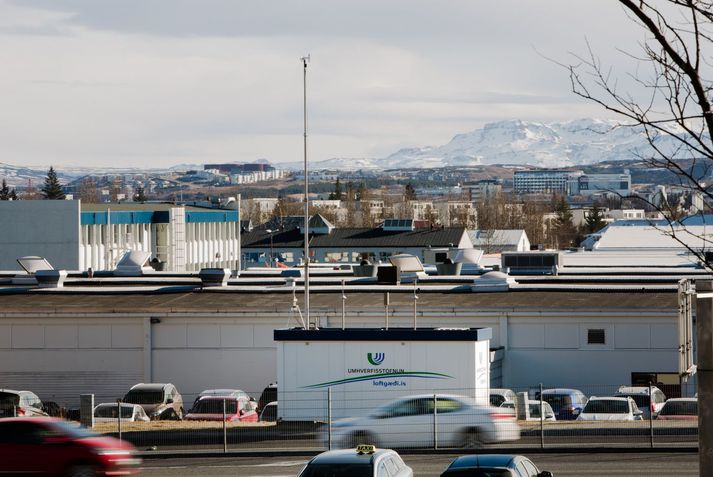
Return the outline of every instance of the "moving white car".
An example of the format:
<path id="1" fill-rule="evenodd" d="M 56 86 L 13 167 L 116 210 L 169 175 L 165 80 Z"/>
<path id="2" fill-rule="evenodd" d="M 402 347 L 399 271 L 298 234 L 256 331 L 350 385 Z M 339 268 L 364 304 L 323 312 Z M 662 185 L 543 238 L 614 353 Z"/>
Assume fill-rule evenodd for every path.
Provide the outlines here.
<path id="1" fill-rule="evenodd" d="M 94 419 L 96 423 L 107 422 L 116 422 L 119 414 L 119 409 L 117 403 L 101 403 L 94 407 Z M 121 421 L 126 422 L 135 422 L 139 421 L 148 422 L 150 419 L 144 410 L 143 407 L 137 404 L 121 403 Z"/>
<path id="2" fill-rule="evenodd" d="M 642 420 L 642 416 L 643 412 L 638 408 L 635 401 L 630 397 L 599 397 L 591 396 L 583 410 L 576 419 L 580 421 L 597 421 L 601 420 L 614 421 L 612 420 L 627 421 Z"/>
<path id="3" fill-rule="evenodd" d="M 352 448 L 361 443 L 367 442 L 382 447 L 406 448 L 411 447 L 432 447 L 434 443 L 434 426 L 438 446 L 477 448 L 484 444 L 514 441 L 520 439 L 520 429 L 511 410 L 478 404 L 473 398 L 456 395 L 439 394 L 434 398 L 434 394 L 423 394 L 403 397 L 381 406 L 365 417 L 339 420 L 332 424 L 332 444 L 339 448 Z"/>

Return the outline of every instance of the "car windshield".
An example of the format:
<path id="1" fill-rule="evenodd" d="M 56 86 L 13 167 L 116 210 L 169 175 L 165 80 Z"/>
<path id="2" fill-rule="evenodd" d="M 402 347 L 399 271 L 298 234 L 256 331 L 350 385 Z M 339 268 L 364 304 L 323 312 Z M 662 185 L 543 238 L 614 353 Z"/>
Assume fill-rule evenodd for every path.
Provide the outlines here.
<path id="1" fill-rule="evenodd" d="M 11 408 L 19 404 L 19 395 L 14 393 L 0 392 L 0 408 Z"/>
<path id="2" fill-rule="evenodd" d="M 372 477 L 373 471 L 373 466 L 369 463 L 362 464 L 311 464 L 307 466 L 299 477 Z"/>
<path id="3" fill-rule="evenodd" d="M 197 403 L 192 412 L 196 413 L 211 414 L 222 414 L 223 410 L 223 399 L 202 399 Z M 237 402 L 234 400 L 225 400 L 225 408 L 227 414 L 235 414 L 237 411 Z"/>
<path id="4" fill-rule="evenodd" d="M 116 418 L 118 413 L 116 405 L 109 405 L 107 406 L 98 406 L 95 410 L 95 414 L 94 412 L 96 418 Z M 133 407 L 125 406 L 121 406 L 121 417 L 126 419 L 130 419 L 133 415 Z"/>
<path id="5" fill-rule="evenodd" d="M 135 404 L 158 404 L 163 402 L 163 391 L 148 391 L 136 390 L 134 391 L 129 391 L 124 398 L 124 402 Z"/>
<path id="6" fill-rule="evenodd" d="M 458 469 L 448 470 L 443 473 L 442 476 L 455 477 L 511 477 L 512 475 L 508 470 L 498 469 L 477 468 L 475 469 Z"/>
<path id="7" fill-rule="evenodd" d="M 615 400 L 590 400 L 585 407 L 583 413 L 595 413 L 618 414 L 625 414 L 629 413 L 629 406 L 627 401 L 623 400 Z"/>
<path id="8" fill-rule="evenodd" d="M 694 416 L 698 415 L 698 403 L 691 401 L 670 401 L 665 404 L 659 415 L 683 415 Z"/>

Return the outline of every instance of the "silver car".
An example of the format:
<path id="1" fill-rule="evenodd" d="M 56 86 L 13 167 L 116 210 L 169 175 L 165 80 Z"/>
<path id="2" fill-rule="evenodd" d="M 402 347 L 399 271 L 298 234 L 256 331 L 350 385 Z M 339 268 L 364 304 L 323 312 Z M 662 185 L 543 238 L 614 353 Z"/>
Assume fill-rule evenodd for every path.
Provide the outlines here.
<path id="1" fill-rule="evenodd" d="M 388 403 L 364 417 L 340 420 L 333 423 L 331 431 L 332 444 L 341 448 L 351 448 L 360 443 L 366 442 L 385 447 L 405 448 L 410 447 L 431 447 L 435 446 L 477 448 L 484 444 L 513 441 L 520 439 L 520 430 L 512 410 L 478 404 L 473 398 L 456 395 L 439 395 L 425 394 L 404 397 Z M 434 444 L 434 435 L 437 440 Z"/>
<path id="2" fill-rule="evenodd" d="M 43 409 L 43 404 L 37 395 L 30 391 L 21 391 L 9 389 L 0 389 L 0 418 L 4 417 L 27 416 L 49 416 Z"/>

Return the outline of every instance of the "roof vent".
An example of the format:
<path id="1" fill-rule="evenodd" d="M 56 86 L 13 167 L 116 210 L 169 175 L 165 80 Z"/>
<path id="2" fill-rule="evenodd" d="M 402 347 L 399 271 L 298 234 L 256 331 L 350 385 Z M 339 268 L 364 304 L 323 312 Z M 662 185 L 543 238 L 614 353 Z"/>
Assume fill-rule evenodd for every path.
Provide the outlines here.
<path id="1" fill-rule="evenodd" d="M 475 279 L 472 288 L 473 291 L 478 292 L 499 292 L 508 291 L 511 285 L 516 284 L 515 280 L 504 273 L 497 271 L 491 271 Z"/>
<path id="2" fill-rule="evenodd" d="M 231 269 L 215 268 L 205 268 L 200 270 L 199 275 L 203 287 L 224 287 L 228 285 L 228 280 L 231 275 Z"/>
<path id="3" fill-rule="evenodd" d="M 54 270 L 53 266 L 43 257 L 37 256 L 25 256 L 17 259 L 18 264 L 29 274 L 33 274 L 40 270 Z"/>
<path id="4" fill-rule="evenodd" d="M 34 275 L 40 288 L 63 288 L 63 284 L 67 276 L 67 270 L 37 270 Z"/>
<path id="5" fill-rule="evenodd" d="M 153 267 L 147 266 L 147 263 L 151 253 L 146 251 L 127 251 L 118 262 L 113 274 L 115 276 L 119 276 L 132 277 L 141 276 L 146 272 L 153 271 Z"/>
<path id="6" fill-rule="evenodd" d="M 559 252 L 544 252 L 535 251 L 531 252 L 503 252 L 501 256 L 502 269 L 509 274 L 532 275 L 557 275 L 559 269 L 562 265 L 562 260 Z"/>

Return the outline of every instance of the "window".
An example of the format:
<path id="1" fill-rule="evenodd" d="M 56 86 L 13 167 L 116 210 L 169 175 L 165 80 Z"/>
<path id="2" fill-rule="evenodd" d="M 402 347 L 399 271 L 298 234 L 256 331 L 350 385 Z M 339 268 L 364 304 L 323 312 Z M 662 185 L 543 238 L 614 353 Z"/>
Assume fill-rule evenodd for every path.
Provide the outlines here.
<path id="1" fill-rule="evenodd" d="M 462 408 L 462 406 L 460 402 L 453 399 L 447 398 L 437 398 L 437 413 L 441 414 L 444 413 L 456 412 Z"/>
<path id="2" fill-rule="evenodd" d="M 587 329 L 587 344 L 606 344 L 606 340 L 605 329 Z"/>

